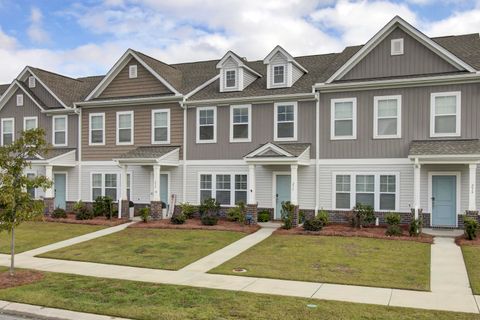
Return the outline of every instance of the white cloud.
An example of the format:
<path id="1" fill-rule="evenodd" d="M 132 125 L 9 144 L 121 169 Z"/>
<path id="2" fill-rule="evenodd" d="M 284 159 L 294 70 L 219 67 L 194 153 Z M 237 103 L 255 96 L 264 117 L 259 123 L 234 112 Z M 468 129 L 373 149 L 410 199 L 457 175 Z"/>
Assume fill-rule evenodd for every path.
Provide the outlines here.
<path id="1" fill-rule="evenodd" d="M 30 25 L 27 30 L 27 34 L 32 41 L 41 44 L 50 41 L 50 37 L 48 33 L 44 30 L 43 25 L 43 15 L 40 9 L 33 7 L 31 10 L 30 21 Z"/>
<path id="2" fill-rule="evenodd" d="M 468 11 L 455 12 L 450 16 L 442 20 L 425 23 L 424 29 L 425 33 L 431 36 L 453 35 L 457 34 L 474 33 L 478 33 L 480 30 L 480 8 L 476 8 Z"/>

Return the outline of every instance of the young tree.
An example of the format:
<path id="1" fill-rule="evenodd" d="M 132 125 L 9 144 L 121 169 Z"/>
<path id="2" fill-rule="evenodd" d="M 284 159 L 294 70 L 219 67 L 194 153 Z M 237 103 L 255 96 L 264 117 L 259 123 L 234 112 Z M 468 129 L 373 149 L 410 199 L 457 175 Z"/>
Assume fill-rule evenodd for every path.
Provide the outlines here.
<path id="1" fill-rule="evenodd" d="M 10 275 L 14 276 L 15 234 L 15 228 L 23 222 L 31 220 L 43 214 L 43 202 L 34 200 L 27 191 L 29 188 L 40 188 L 45 189 L 51 187 L 52 183 L 44 176 L 36 176 L 32 178 L 27 177 L 24 170 L 31 167 L 31 160 L 35 158 L 38 154 L 42 154 L 48 152 L 48 147 L 43 129 L 33 129 L 21 133 L 20 137 L 11 144 L 0 147 L 0 230 L 6 230 L 10 232 L 11 238 L 11 256 Z"/>

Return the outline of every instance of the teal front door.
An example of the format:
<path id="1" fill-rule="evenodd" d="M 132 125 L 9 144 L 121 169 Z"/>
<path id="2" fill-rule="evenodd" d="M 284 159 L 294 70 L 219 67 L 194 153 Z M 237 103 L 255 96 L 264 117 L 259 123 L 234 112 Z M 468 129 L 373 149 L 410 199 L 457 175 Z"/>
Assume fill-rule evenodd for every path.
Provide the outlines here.
<path id="1" fill-rule="evenodd" d="M 432 226 L 445 226 L 452 227 L 456 226 L 456 208 L 457 204 L 456 197 L 457 190 L 456 189 L 457 177 L 449 175 L 432 175 Z"/>
<path id="2" fill-rule="evenodd" d="M 168 181 L 168 174 L 160 174 L 160 200 L 166 204 L 168 209 L 169 198 Z"/>
<path id="3" fill-rule="evenodd" d="M 60 207 L 58 208 L 66 209 L 66 174 L 64 173 L 54 173 L 54 190 L 55 204 L 55 208 Z"/>
<path id="4" fill-rule="evenodd" d="M 289 201 L 291 200 L 291 176 L 289 175 L 276 175 L 276 198 L 275 215 L 275 219 L 281 219 L 282 202 Z"/>

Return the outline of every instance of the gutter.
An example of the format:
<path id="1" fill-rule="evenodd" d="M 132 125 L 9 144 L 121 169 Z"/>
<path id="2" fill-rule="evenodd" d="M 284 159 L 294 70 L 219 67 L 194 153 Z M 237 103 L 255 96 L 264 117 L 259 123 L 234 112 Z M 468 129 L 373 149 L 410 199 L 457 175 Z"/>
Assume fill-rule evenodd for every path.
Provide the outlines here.
<path id="1" fill-rule="evenodd" d="M 242 97 L 228 98 L 213 99 L 197 100 L 186 101 L 185 104 L 197 106 L 198 105 L 203 105 L 214 104 L 218 106 L 221 105 L 227 105 L 232 103 L 241 102 L 271 102 L 279 100 L 311 100 L 315 99 L 315 93 L 299 93 L 297 94 L 271 95 L 265 96 Z"/>
<path id="2" fill-rule="evenodd" d="M 152 104 L 156 103 L 177 102 L 183 100 L 185 96 L 179 95 L 181 96 L 175 95 L 177 96 L 153 97 L 142 98 L 122 99 L 117 99 L 101 101 L 88 101 L 78 102 L 74 103 L 75 107 L 103 107 L 123 105 L 123 106 L 128 105 L 133 105 L 141 103 L 145 103 Z"/>

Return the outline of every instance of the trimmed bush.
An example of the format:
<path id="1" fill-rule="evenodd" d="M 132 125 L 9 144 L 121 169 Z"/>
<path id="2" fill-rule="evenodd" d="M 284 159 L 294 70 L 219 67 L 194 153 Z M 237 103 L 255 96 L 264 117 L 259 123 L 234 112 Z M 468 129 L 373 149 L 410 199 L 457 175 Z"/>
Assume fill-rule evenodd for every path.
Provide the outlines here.
<path id="1" fill-rule="evenodd" d="M 203 225 L 212 226 L 217 224 L 219 219 L 218 216 L 209 214 L 205 214 L 201 216 L 201 221 Z"/>
<path id="2" fill-rule="evenodd" d="M 359 228 L 365 227 L 365 226 L 374 222 L 375 221 L 375 217 L 373 208 L 371 206 L 358 203 L 353 209 L 349 217 L 351 221 L 352 227 Z"/>
<path id="3" fill-rule="evenodd" d="M 93 214 L 95 217 L 100 216 L 104 216 L 108 219 L 111 219 L 114 213 L 113 206 L 113 199 L 107 196 L 100 196 L 95 199 L 95 201 L 93 205 Z"/>
<path id="4" fill-rule="evenodd" d="M 478 221 L 474 218 L 464 216 L 464 228 L 465 238 L 468 240 L 472 240 L 476 239 L 477 235 L 477 231 L 479 226 Z"/>
<path id="5" fill-rule="evenodd" d="M 210 198 L 203 200 L 199 207 L 199 211 L 201 216 L 201 221 L 203 225 L 216 225 L 218 222 L 219 215 L 220 205 L 215 199 Z"/>
<path id="6" fill-rule="evenodd" d="M 139 209 L 139 213 L 141 218 L 144 223 L 147 223 L 150 218 L 150 208 L 146 207 Z"/>
<path id="7" fill-rule="evenodd" d="M 400 214 L 396 213 L 389 213 L 385 215 L 385 219 L 387 224 L 387 229 L 385 233 L 388 236 L 401 236 L 403 233 L 401 228 L 400 227 L 401 218 Z"/>
<path id="8" fill-rule="evenodd" d="M 320 231 L 323 227 L 324 225 L 322 220 L 319 216 L 315 216 L 315 217 L 305 220 L 305 221 L 303 224 L 303 226 L 304 230 L 309 231 Z"/>
<path id="9" fill-rule="evenodd" d="M 287 230 L 292 228 L 293 226 L 293 215 L 295 206 L 294 206 L 290 201 L 282 202 L 281 218 L 283 223 L 282 229 L 287 229 Z"/>
<path id="10" fill-rule="evenodd" d="M 65 210 L 61 208 L 58 207 L 52 212 L 51 217 L 56 219 L 63 218 L 67 218 L 67 214 Z"/>
<path id="11" fill-rule="evenodd" d="M 245 204 L 241 201 L 239 202 L 238 202 L 236 207 L 231 208 L 227 210 L 227 215 L 226 213 L 227 220 L 235 222 L 244 222 L 245 220 L 246 209 Z"/>
<path id="12" fill-rule="evenodd" d="M 76 202 L 73 209 L 74 211 L 76 220 L 86 220 L 93 219 L 94 217 L 92 210 L 84 203 L 81 201 Z"/>
<path id="13" fill-rule="evenodd" d="M 258 222 L 266 222 L 270 221 L 270 212 L 267 210 L 263 210 L 259 212 L 258 211 L 257 216 Z"/>
<path id="14" fill-rule="evenodd" d="M 171 218 L 171 223 L 179 225 L 179 224 L 183 224 L 185 223 L 187 219 L 185 215 L 182 213 L 177 213 L 179 214 L 174 214 Z"/>
<path id="15" fill-rule="evenodd" d="M 196 212 L 197 212 L 197 208 L 189 203 L 187 202 L 183 203 L 182 203 L 179 205 L 181 209 L 181 213 L 188 219 L 194 218 L 193 217 Z"/>
<path id="16" fill-rule="evenodd" d="M 421 233 L 422 229 L 422 223 L 423 225 L 422 219 L 418 218 L 420 219 L 412 219 L 412 220 L 409 225 L 409 233 L 410 237 L 417 236 Z"/>
<path id="17" fill-rule="evenodd" d="M 320 210 L 317 214 L 317 218 L 321 220 L 322 221 L 322 225 L 325 226 L 329 223 L 329 213 L 325 210 Z"/>

